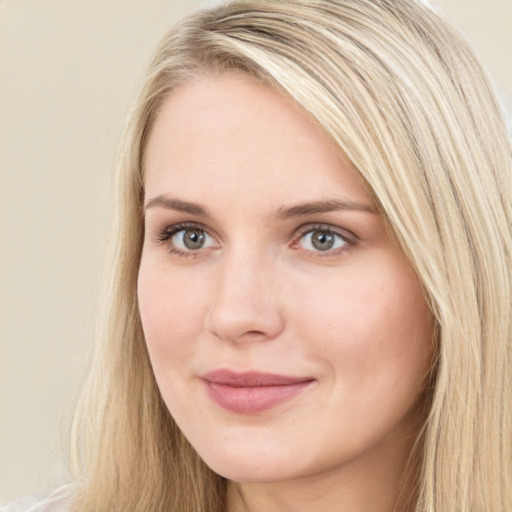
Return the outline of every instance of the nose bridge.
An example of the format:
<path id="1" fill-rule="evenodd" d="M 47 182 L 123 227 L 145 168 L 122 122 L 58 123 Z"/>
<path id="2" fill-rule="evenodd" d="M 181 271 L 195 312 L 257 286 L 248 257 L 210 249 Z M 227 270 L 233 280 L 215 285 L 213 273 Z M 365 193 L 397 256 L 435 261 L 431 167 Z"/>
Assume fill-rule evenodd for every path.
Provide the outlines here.
<path id="1" fill-rule="evenodd" d="M 278 335 L 283 326 L 283 320 L 278 295 L 278 284 L 276 278 L 276 266 L 270 255 L 260 248 L 246 246 L 244 247 L 234 247 L 225 254 L 219 267 L 215 290 L 211 299 L 205 327 L 219 338 L 230 341 L 241 341 L 245 339 L 270 339 Z"/>

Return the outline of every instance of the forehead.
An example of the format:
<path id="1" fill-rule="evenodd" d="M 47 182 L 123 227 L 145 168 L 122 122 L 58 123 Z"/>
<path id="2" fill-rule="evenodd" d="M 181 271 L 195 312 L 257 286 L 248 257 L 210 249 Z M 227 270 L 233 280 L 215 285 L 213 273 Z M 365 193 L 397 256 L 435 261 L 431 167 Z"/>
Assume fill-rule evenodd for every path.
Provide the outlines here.
<path id="1" fill-rule="evenodd" d="M 165 101 L 155 121 L 148 143 L 145 162 L 145 179 L 146 197 L 178 190 L 197 202 L 211 199 L 212 194 L 228 195 L 232 190 L 246 199 L 257 196 L 279 201 L 285 193 L 290 199 L 300 201 L 332 195 L 333 188 L 340 188 L 340 193 L 354 200 L 363 200 L 368 198 L 359 178 L 344 160 L 331 140 L 290 100 L 271 88 L 243 75 L 237 74 L 202 75 L 176 89 Z"/>

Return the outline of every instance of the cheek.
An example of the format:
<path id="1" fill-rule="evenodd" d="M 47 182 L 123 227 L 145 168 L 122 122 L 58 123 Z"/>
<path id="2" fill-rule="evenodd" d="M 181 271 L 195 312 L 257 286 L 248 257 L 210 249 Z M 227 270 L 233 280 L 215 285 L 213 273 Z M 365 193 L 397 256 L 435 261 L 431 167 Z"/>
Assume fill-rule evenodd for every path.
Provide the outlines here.
<path id="1" fill-rule="evenodd" d="M 374 392 L 378 395 L 384 389 L 409 387 L 415 393 L 422 387 L 424 375 L 429 371 L 432 354 L 432 339 L 431 316 L 414 273 L 407 263 L 383 261 L 382 270 L 374 266 L 371 272 L 354 269 L 335 280 L 321 281 L 305 295 L 301 294 L 301 302 L 296 304 L 299 322 L 297 329 L 303 339 L 315 340 L 315 344 L 308 348 L 328 360 L 334 374 L 339 376 L 339 385 L 361 394 Z"/>
<path id="2" fill-rule="evenodd" d="M 325 404 L 331 399 L 331 407 L 323 407 L 323 428 L 326 436 L 332 436 L 332 451 L 372 446 L 383 434 L 395 432 L 399 436 L 407 436 L 415 431 L 420 414 L 418 407 L 424 394 L 425 378 L 431 365 L 432 351 L 430 315 L 414 273 L 404 275 L 403 268 L 386 265 L 387 272 L 353 272 L 354 279 L 346 275 L 340 280 L 319 283 L 301 302 L 311 306 L 298 315 L 297 331 L 305 342 L 306 358 L 323 361 L 321 380 L 326 391 Z"/>
<path id="3" fill-rule="evenodd" d="M 142 258 L 138 279 L 138 297 L 140 314 L 146 342 L 154 370 L 158 379 L 159 368 L 171 369 L 175 366 L 182 366 L 195 347 L 195 342 L 203 325 L 203 313 L 206 309 L 205 281 L 199 278 L 193 279 L 179 272 L 171 272 L 168 266 Z M 168 367 L 169 362 L 174 366 Z"/>

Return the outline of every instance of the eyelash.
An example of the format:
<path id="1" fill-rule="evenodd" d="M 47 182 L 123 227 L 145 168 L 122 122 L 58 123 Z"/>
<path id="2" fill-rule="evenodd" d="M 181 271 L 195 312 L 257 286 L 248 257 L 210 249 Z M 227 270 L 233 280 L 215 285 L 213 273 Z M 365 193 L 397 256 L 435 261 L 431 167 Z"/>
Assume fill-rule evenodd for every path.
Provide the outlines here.
<path id="1" fill-rule="evenodd" d="M 352 233 L 349 235 L 340 233 L 338 229 L 335 229 L 331 226 L 323 224 L 309 224 L 298 229 L 294 241 L 290 246 L 297 249 L 300 241 L 306 234 L 320 231 L 340 237 L 344 244 L 343 246 L 333 250 L 319 251 L 308 251 L 304 249 L 315 257 L 328 257 L 337 256 L 351 249 L 357 242 L 357 236 Z M 155 241 L 160 244 L 163 244 L 170 241 L 172 237 L 181 231 L 192 230 L 202 231 L 208 234 L 208 230 L 200 224 L 187 222 L 174 224 L 165 228 L 156 236 Z M 190 257 L 192 258 L 200 256 L 200 250 L 195 251 L 193 250 L 184 251 L 170 246 L 168 249 L 170 253 L 178 255 L 180 257 Z"/>

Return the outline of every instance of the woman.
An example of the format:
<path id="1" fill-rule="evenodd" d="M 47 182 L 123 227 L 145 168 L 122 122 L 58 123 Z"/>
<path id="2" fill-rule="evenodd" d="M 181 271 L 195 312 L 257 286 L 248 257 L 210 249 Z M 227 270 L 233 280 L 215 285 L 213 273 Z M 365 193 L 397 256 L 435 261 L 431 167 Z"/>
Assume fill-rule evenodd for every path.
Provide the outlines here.
<path id="1" fill-rule="evenodd" d="M 256 510 L 503 511 L 511 507 L 511 386 L 512 182 L 510 144 L 498 104 L 474 55 L 458 34 L 423 3 L 407 0 L 239 1 L 194 13 L 169 32 L 156 53 L 127 127 L 118 173 L 115 223 L 100 333 L 91 372 L 75 417 L 72 450 L 77 484 L 54 499 L 68 510 L 252 511 Z"/>

